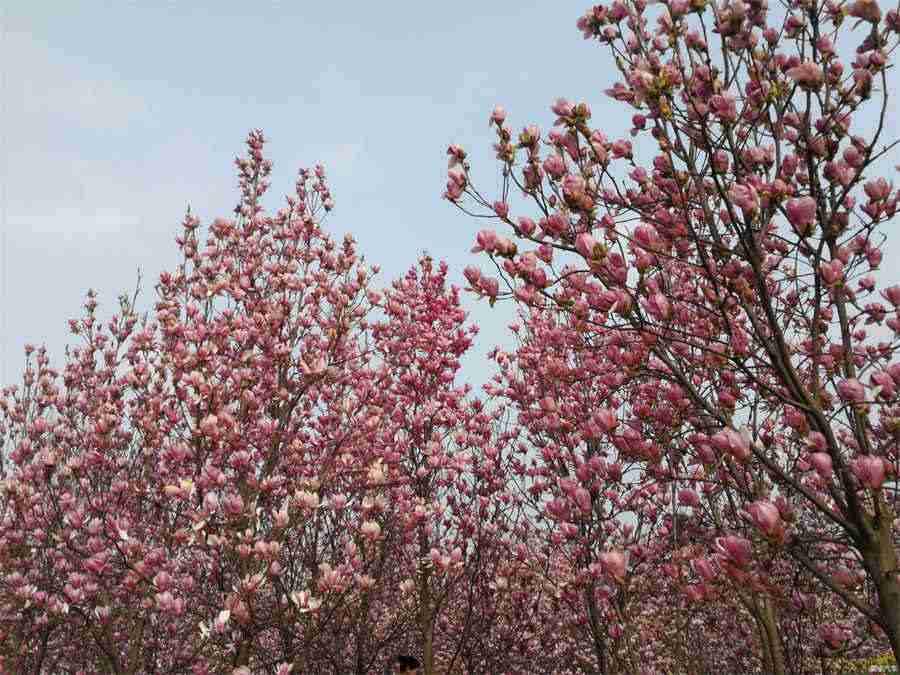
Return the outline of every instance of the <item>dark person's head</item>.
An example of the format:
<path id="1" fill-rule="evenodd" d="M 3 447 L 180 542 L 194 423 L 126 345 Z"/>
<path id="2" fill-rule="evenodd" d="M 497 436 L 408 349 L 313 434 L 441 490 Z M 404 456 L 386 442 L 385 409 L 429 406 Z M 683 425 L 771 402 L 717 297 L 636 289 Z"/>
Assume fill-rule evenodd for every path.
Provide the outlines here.
<path id="1" fill-rule="evenodd" d="M 393 659 L 392 664 L 394 673 L 400 673 L 410 675 L 414 675 L 417 673 L 421 663 L 415 657 L 407 655 L 398 655 Z"/>

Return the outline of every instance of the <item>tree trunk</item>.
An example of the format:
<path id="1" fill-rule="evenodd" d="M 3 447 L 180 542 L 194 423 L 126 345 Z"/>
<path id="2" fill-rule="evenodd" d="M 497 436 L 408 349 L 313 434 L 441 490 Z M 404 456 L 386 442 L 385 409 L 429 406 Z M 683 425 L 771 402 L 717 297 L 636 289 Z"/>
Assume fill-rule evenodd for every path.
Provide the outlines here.
<path id="1" fill-rule="evenodd" d="M 755 620 L 759 637 L 761 660 L 765 672 L 775 675 L 786 675 L 786 670 L 783 647 L 779 633 L 773 605 L 768 598 L 746 597 L 739 592 L 738 599 Z"/>
<path id="2" fill-rule="evenodd" d="M 585 591 L 585 600 L 588 610 L 589 622 L 594 649 L 597 660 L 600 675 L 606 675 L 608 671 L 607 653 L 605 639 L 599 619 L 599 614 L 597 609 L 593 591 L 594 587 L 592 582 Z"/>
<path id="3" fill-rule="evenodd" d="M 880 516 L 874 523 L 875 528 L 871 547 L 864 552 L 864 560 L 870 578 L 874 580 L 877 591 L 881 624 L 887 635 L 895 660 L 900 664 L 900 582 L 898 582 L 898 563 L 892 536 L 891 527 L 893 515 L 879 494 L 876 504 Z"/>
<path id="4" fill-rule="evenodd" d="M 419 624 L 422 642 L 422 667 L 425 675 L 434 675 L 433 632 L 433 611 L 430 584 L 430 569 L 422 562 L 427 559 L 428 547 L 428 542 L 423 532 L 420 537 L 419 604 Z"/>
<path id="5" fill-rule="evenodd" d="M 774 675 L 785 675 L 786 671 L 783 647 L 779 633 L 774 609 L 770 599 L 762 599 L 760 611 L 762 623 L 766 633 L 770 662 Z"/>

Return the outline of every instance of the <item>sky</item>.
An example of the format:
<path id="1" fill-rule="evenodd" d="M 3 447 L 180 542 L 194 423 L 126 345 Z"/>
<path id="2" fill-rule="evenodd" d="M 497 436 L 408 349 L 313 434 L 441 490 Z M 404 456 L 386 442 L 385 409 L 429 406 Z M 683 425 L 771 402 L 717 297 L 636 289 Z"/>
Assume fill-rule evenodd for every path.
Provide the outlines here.
<path id="1" fill-rule="evenodd" d="M 275 207 L 292 186 L 298 167 L 325 163 L 336 204 L 327 224 L 338 237 L 351 231 L 370 262 L 382 265 L 382 284 L 406 271 L 423 251 L 449 262 L 454 280 L 463 285 L 462 268 L 479 260 L 469 252 L 478 226 L 440 197 L 446 181 L 446 148 L 452 141 L 470 148 L 484 187 L 497 185 L 488 119 L 492 106 L 502 102 L 516 121 L 552 123 L 549 105 L 560 94 L 605 104 L 602 49 L 582 40 L 574 24 L 585 2 L 410 2 L 376 3 L 306 2 L 6 3 L 0 54 L 3 110 L 2 281 L 2 382 L 20 377 L 24 343 L 45 343 L 58 364 L 68 340 L 66 320 L 79 315 L 87 288 L 98 290 L 102 307 L 114 311 L 117 295 L 133 287 L 140 267 L 147 286 L 177 260 L 174 238 L 187 204 L 205 221 L 230 213 L 238 197 L 233 163 L 250 128 L 262 128 L 269 140 L 266 154 L 275 163 L 268 205 Z M 489 377 L 479 357 L 503 340 L 512 308 L 499 305 L 493 310 L 465 296 L 472 320 L 482 325 L 482 334 L 465 365 L 465 376 L 480 384 Z M 141 294 L 145 308 L 152 304 L 152 289 Z"/>
<path id="2" fill-rule="evenodd" d="M 79 315 L 86 290 L 96 289 L 107 316 L 115 310 L 118 295 L 133 288 L 140 267 L 145 280 L 139 306 L 151 308 L 155 278 L 176 263 L 175 235 L 188 203 L 204 222 L 230 214 L 238 198 L 233 162 L 250 128 L 262 128 L 268 139 L 266 154 L 275 164 L 267 206 L 275 208 L 291 189 L 298 167 L 325 163 L 336 205 L 327 225 L 337 238 L 351 231 L 369 262 L 382 265 L 381 285 L 405 272 L 423 251 L 450 264 L 452 278 L 462 286 L 464 265 L 484 262 L 469 251 L 479 225 L 440 198 L 446 179 L 446 146 L 458 142 L 470 152 L 478 184 L 490 191 L 499 181 L 487 119 L 495 104 L 506 106 L 513 129 L 534 121 L 547 130 L 554 118 L 548 107 L 558 95 L 588 102 L 606 134 L 616 138 L 628 132 L 630 112 L 601 93 L 613 83 L 613 65 L 603 47 L 583 40 L 574 23 L 591 2 L 563 0 L 524 2 L 216 2 L 66 3 L 16 0 L 4 3 L 0 41 L 0 151 L 3 175 L 0 179 L 0 382 L 8 384 L 20 378 L 24 343 L 47 344 L 53 362 L 61 366 L 69 319 Z M 499 304 L 492 310 L 467 294 L 463 302 L 483 331 L 463 366 L 463 377 L 479 385 L 491 376 L 482 356 L 496 344 L 510 345 L 511 306 Z M 897 263 L 888 256 L 887 273 L 897 279 Z"/>

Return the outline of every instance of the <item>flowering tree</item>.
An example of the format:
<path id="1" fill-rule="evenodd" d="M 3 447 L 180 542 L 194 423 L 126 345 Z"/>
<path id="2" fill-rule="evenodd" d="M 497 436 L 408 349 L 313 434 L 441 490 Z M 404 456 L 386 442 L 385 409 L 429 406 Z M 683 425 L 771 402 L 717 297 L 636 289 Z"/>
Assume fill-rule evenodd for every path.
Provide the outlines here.
<path id="1" fill-rule="evenodd" d="M 242 196 L 234 219 L 215 219 L 203 242 L 199 220 L 189 213 L 177 238 L 183 263 L 160 275 L 153 314 L 141 318 L 132 299 L 122 298 L 121 311 L 103 326 L 91 293 L 83 317 L 69 324 L 82 343 L 70 352 L 61 372 L 52 368 L 46 351 L 29 349 L 23 384 L 4 390 L 0 405 L 3 479 L 0 524 L 0 669 L 12 672 L 340 672 L 371 673 L 399 649 L 424 650 L 429 670 L 480 657 L 463 624 L 486 601 L 464 587 L 502 566 L 516 512 L 503 503 L 503 439 L 497 419 L 453 384 L 460 357 L 471 342 L 455 289 L 445 286 L 446 268 L 425 261 L 383 295 L 372 288 L 372 277 L 349 236 L 338 244 L 322 229 L 321 214 L 333 207 L 322 169 L 300 172 L 295 193 L 278 213 L 268 216 L 260 206 L 272 165 L 262 157 L 263 134 L 254 131 L 248 139 L 248 158 L 237 160 Z"/>
<path id="2" fill-rule="evenodd" d="M 642 445 L 630 434 L 610 436 L 619 423 L 613 411 L 621 404 L 618 393 L 626 377 L 600 350 L 579 349 L 581 336 L 548 312 L 531 312 L 515 330 L 521 344 L 515 354 L 495 353 L 500 372 L 494 392 L 508 399 L 518 412 L 517 423 L 527 445 L 535 450 L 530 458 L 523 458 L 514 475 L 533 519 L 531 536 L 541 537 L 550 556 L 547 566 L 566 611 L 558 612 L 572 622 L 563 629 L 573 633 L 573 653 L 570 658 L 592 655 L 588 662 L 601 671 L 634 671 L 642 661 L 634 647 L 639 641 L 631 623 L 633 577 L 656 570 L 653 551 L 644 544 L 657 541 L 656 531 L 661 525 L 659 499 L 665 506 L 666 496 L 654 479 L 641 471 L 638 459 L 659 449 Z"/>
<path id="3" fill-rule="evenodd" d="M 105 328 L 96 318 L 96 299 L 89 295 L 85 318 L 71 322 L 71 330 L 85 342 L 71 353 L 61 378 L 40 352 L 35 369 L 27 367 L 23 387 L 9 393 L 3 404 L 6 458 L 11 462 L 4 487 L 4 598 L 16 600 L 4 607 L 2 643 L 9 668 L 35 671 L 102 665 L 115 673 L 166 668 L 203 672 L 225 665 L 272 669 L 279 660 L 290 665 L 298 649 L 327 625 L 323 618 L 346 606 L 360 575 L 353 576 L 354 540 L 367 532 L 347 497 L 367 488 L 367 471 L 346 457 L 372 431 L 355 419 L 365 417 L 374 375 L 366 372 L 365 316 L 375 301 L 365 293 L 371 274 L 360 263 L 349 238 L 339 247 L 321 231 L 315 215 L 332 204 L 321 173 L 301 172 L 296 194 L 275 217 L 264 216 L 260 202 L 271 166 L 261 155 L 263 136 L 254 132 L 248 140 L 249 158 L 238 161 L 243 195 L 235 220 L 216 219 L 204 247 L 198 236 L 199 220 L 188 214 L 178 241 L 184 260 L 175 272 L 160 274 L 154 319 L 140 319 L 129 301 Z"/>
<path id="4" fill-rule="evenodd" d="M 425 673 L 450 672 L 485 657 L 473 633 L 477 625 L 485 638 L 496 628 L 494 622 L 508 618 L 485 612 L 484 602 L 489 602 L 484 586 L 501 568 L 519 512 L 508 495 L 506 437 L 499 424 L 503 407 L 486 408 L 482 401 L 469 399 L 469 387 L 454 385 L 462 357 L 478 328 L 465 325 L 466 314 L 459 305 L 458 288 L 446 288 L 447 267 L 424 256 L 419 265 L 385 291 L 381 306 L 386 317 L 373 326 L 374 349 L 384 377 L 380 402 L 385 417 L 374 440 L 388 469 L 389 503 L 400 551 L 391 561 L 399 577 L 398 592 L 412 608 Z"/>
<path id="5" fill-rule="evenodd" d="M 888 107 L 887 64 L 900 30 L 897 10 L 883 14 L 875 1 L 787 3 L 784 12 L 771 12 L 765 2 L 730 1 L 722 5 L 672 0 L 654 8 L 641 0 L 594 7 L 577 22 L 585 37 L 608 45 L 624 79 L 606 93 L 634 110 L 632 134 L 656 154 L 642 166 L 629 139 L 611 140 L 591 124 L 588 105 L 555 102 L 556 125 L 543 144 L 539 128 L 529 125 L 514 139 L 502 107 L 492 113 L 504 183 L 495 200 L 473 187 L 465 151 L 452 145 L 446 197 L 470 213 L 495 216 L 517 241 L 489 229 L 478 233 L 476 249 L 495 260 L 498 277 L 467 269 L 471 288 L 493 300 L 506 294 L 538 311 L 567 314 L 588 351 L 618 344 L 619 351 L 608 355 L 632 384 L 665 393 L 666 401 L 613 408 L 619 424 L 662 451 L 642 459 L 648 470 L 668 479 L 705 527 L 704 549 L 715 555 L 717 570 L 751 589 L 761 601 L 772 671 L 785 672 L 784 655 L 765 584 L 772 555 L 788 561 L 862 618 L 857 622 L 822 626 L 816 639 L 823 649 L 836 650 L 869 632 L 900 654 L 900 582 L 897 577 L 896 492 L 900 366 L 894 361 L 900 330 L 900 287 L 876 290 L 884 224 L 894 217 L 899 195 L 885 179 L 872 177 L 873 165 L 895 146 L 882 139 Z M 858 35 L 849 69 L 839 46 Z M 529 205 L 536 216 L 513 214 Z M 614 439 L 616 424 L 603 433 Z"/>

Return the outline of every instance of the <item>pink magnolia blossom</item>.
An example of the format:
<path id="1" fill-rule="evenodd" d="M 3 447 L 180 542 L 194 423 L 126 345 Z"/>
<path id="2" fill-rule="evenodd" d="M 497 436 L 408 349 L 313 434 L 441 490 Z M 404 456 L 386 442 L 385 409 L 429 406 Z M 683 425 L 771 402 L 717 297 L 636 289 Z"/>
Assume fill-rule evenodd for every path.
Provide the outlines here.
<path id="1" fill-rule="evenodd" d="M 840 398 L 847 403 L 856 404 L 863 403 L 866 398 L 866 393 L 864 385 L 858 379 L 852 378 L 848 378 L 838 382 L 836 386 Z"/>
<path id="2" fill-rule="evenodd" d="M 576 239 L 576 248 L 581 255 L 587 260 L 592 260 L 596 258 L 595 251 L 597 250 L 598 244 L 597 240 L 589 233 L 580 233 Z"/>
<path id="3" fill-rule="evenodd" d="M 813 62 L 807 61 L 787 71 L 787 75 L 801 86 L 808 89 L 817 89 L 824 83 L 824 74 L 822 68 L 817 64 Z"/>
<path id="4" fill-rule="evenodd" d="M 881 291 L 882 296 L 896 308 L 900 307 L 900 285 L 893 285 L 887 288 L 886 288 Z"/>
<path id="5" fill-rule="evenodd" d="M 734 204 L 740 208 L 745 215 L 750 215 L 758 211 L 760 205 L 758 194 L 755 188 L 750 185 L 734 184 L 730 190 L 729 195 Z"/>
<path id="6" fill-rule="evenodd" d="M 871 201 L 882 201 L 888 198 L 891 192 L 891 186 L 884 177 L 869 181 L 864 184 L 864 191 Z"/>
<path id="7" fill-rule="evenodd" d="M 620 583 L 624 580 L 628 565 L 628 554 L 619 550 L 614 550 L 601 553 L 599 557 L 600 562 L 606 572 Z"/>
<path id="8" fill-rule="evenodd" d="M 725 560 L 739 568 L 746 567 L 750 561 L 752 556 L 752 546 L 748 540 L 738 536 L 730 535 L 716 539 L 716 547 Z"/>
<path id="9" fill-rule="evenodd" d="M 854 0 L 850 5 L 847 11 L 849 15 L 871 23 L 876 24 L 881 20 L 881 11 L 877 0 Z"/>
<path id="10" fill-rule="evenodd" d="M 728 452 L 740 461 L 746 461 L 749 457 L 751 453 L 750 441 L 739 432 L 731 428 L 727 428 L 714 435 L 711 439 L 716 448 L 722 451 Z"/>
<path id="11" fill-rule="evenodd" d="M 699 496 L 694 490 L 688 489 L 681 489 L 678 493 L 678 502 L 683 505 L 691 507 L 695 507 L 699 506 L 700 502 Z"/>
<path id="12" fill-rule="evenodd" d="M 606 433 L 610 433 L 615 430 L 618 425 L 618 421 L 613 410 L 606 408 L 602 408 L 596 412 L 594 417 L 602 430 Z"/>
<path id="13" fill-rule="evenodd" d="M 778 536 L 783 530 L 783 526 L 778 508 L 772 503 L 766 500 L 759 500 L 752 503 L 747 507 L 747 511 L 756 527 L 767 536 Z"/>
<path id="14" fill-rule="evenodd" d="M 870 380 L 873 387 L 878 389 L 878 397 L 882 399 L 889 400 L 895 397 L 897 390 L 897 386 L 894 380 L 887 371 L 880 371 L 872 374 Z"/>
<path id="15" fill-rule="evenodd" d="M 671 306 L 667 298 L 661 293 L 654 293 L 643 303 L 648 313 L 655 319 L 659 321 L 664 321 L 670 318 L 671 314 Z"/>
<path id="16" fill-rule="evenodd" d="M 866 487 L 873 490 L 879 489 L 882 485 L 886 477 L 886 473 L 884 463 L 880 457 L 868 455 L 863 455 L 858 457 L 850 463 L 851 470 L 860 482 Z"/>
<path id="17" fill-rule="evenodd" d="M 692 566 L 695 571 L 703 580 L 708 582 L 713 580 L 716 576 L 715 569 L 709 560 L 705 558 L 699 558 L 692 561 Z"/>
<path id="18" fill-rule="evenodd" d="M 480 230 L 476 237 L 476 246 L 472 248 L 472 252 L 479 252 L 484 251 L 488 253 L 494 252 L 497 246 L 498 236 L 496 232 L 492 230 Z"/>
<path id="19" fill-rule="evenodd" d="M 843 266 L 840 260 L 833 260 L 826 263 L 820 264 L 819 271 L 823 281 L 828 286 L 834 286 L 843 281 Z"/>
<path id="20" fill-rule="evenodd" d="M 796 232 L 802 236 L 807 236 L 811 233 L 813 224 L 815 223 L 817 205 L 813 198 L 808 196 L 789 200 L 785 203 L 785 212 L 790 223 Z"/>
<path id="21" fill-rule="evenodd" d="M 819 475 L 824 479 L 829 479 L 833 475 L 832 460 L 828 454 L 823 452 L 810 453 L 809 459 L 810 463 Z"/>
<path id="22" fill-rule="evenodd" d="M 544 160 L 543 165 L 544 170 L 552 177 L 556 179 L 559 179 L 566 175 L 567 168 L 563 157 L 557 154 L 552 154 Z"/>
<path id="23" fill-rule="evenodd" d="M 572 116 L 574 112 L 574 108 L 570 102 L 563 98 L 558 98 L 554 103 L 551 109 L 554 113 L 560 117 L 568 117 Z"/>

